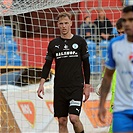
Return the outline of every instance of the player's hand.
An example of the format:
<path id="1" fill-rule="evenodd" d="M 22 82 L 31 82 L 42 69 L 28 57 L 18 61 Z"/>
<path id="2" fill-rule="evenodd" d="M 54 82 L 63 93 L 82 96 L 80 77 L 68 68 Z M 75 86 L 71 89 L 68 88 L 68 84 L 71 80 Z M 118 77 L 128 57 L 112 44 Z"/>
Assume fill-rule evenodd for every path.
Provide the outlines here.
<path id="1" fill-rule="evenodd" d="M 37 91 L 38 97 L 42 99 L 43 99 L 43 96 L 41 95 L 44 95 L 44 89 L 43 84 L 41 87 L 40 85 Z"/>
<path id="2" fill-rule="evenodd" d="M 105 123 L 105 121 L 106 109 L 103 107 L 99 107 L 98 116 L 99 119 L 101 123 Z"/>
<path id="3" fill-rule="evenodd" d="M 89 84 L 85 84 L 84 86 L 83 95 L 85 96 L 83 102 L 86 102 L 90 95 L 91 89 L 92 91 L 92 86 Z"/>

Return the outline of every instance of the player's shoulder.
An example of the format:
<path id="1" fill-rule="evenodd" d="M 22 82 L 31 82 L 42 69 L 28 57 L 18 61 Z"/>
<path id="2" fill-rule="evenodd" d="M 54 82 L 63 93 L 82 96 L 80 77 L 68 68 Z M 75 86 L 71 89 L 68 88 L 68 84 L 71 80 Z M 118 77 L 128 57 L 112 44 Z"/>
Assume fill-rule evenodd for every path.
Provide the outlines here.
<path id="1" fill-rule="evenodd" d="M 116 37 L 111 40 L 110 43 L 111 45 L 117 43 L 118 43 L 124 40 L 125 39 L 125 35 L 124 34 L 120 36 L 118 36 Z"/>
<path id="2" fill-rule="evenodd" d="M 74 37 L 75 39 L 84 40 L 84 38 L 78 35 L 74 35 Z"/>
<path id="3" fill-rule="evenodd" d="M 74 35 L 74 38 L 73 38 L 76 43 L 77 41 L 77 43 L 82 45 L 85 44 L 86 46 L 86 40 L 82 37 L 78 35 Z"/>
<path id="4" fill-rule="evenodd" d="M 56 42 L 60 40 L 60 37 L 58 37 L 53 39 L 49 42 L 52 43 Z"/>
<path id="5" fill-rule="evenodd" d="M 57 42 L 58 44 L 60 40 L 61 41 L 60 37 L 56 37 L 58 38 L 53 39 L 49 42 L 49 46 L 53 46 L 57 44 Z"/>

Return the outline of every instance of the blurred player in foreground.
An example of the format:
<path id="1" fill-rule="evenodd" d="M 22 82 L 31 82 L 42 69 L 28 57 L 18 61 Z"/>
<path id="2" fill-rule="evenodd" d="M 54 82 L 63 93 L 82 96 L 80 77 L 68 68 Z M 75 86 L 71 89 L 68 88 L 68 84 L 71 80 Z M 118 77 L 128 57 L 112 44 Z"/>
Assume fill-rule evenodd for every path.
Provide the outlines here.
<path id="1" fill-rule="evenodd" d="M 55 59 L 55 69 L 54 90 L 54 116 L 59 118 L 58 119 L 59 129 L 59 133 L 68 133 L 67 123 L 68 121 L 67 117 L 69 116 L 70 122 L 72 123 L 75 133 L 84 133 L 84 129 L 79 117 L 81 110 L 83 95 L 85 96 L 84 103 L 89 97 L 91 89 L 91 85 L 89 84 L 90 80 L 90 65 L 88 60 L 89 56 L 87 45 L 86 41 L 81 37 L 80 36 L 74 35 L 71 33 L 71 29 L 72 23 L 70 14 L 66 12 L 63 12 L 59 14 L 57 24 L 60 31 L 61 36 L 55 39 L 54 39 L 49 43 L 48 50 L 46 57 L 46 61 L 43 67 L 41 81 L 37 92 L 39 97 L 42 98 L 41 94 L 44 94 L 44 89 L 43 85 L 49 73 L 53 59 Z M 84 75 L 83 77 L 82 65 L 83 65 Z"/>
<path id="2" fill-rule="evenodd" d="M 115 94 L 116 80 L 116 70 L 113 75 L 113 77 L 111 85 L 111 95 L 112 93 L 110 104 L 110 112 L 113 113 L 113 109 L 114 101 Z M 123 19 L 121 18 L 116 22 L 116 26 L 118 35 L 122 35 L 124 32 L 123 26 L 122 25 Z M 96 93 L 96 94 L 100 96 L 101 92 L 101 84 L 99 85 L 98 86 Z M 112 123 L 109 130 L 109 133 L 112 133 Z M 104 71 L 102 75 L 102 79 L 103 78 L 105 70 Z"/>
<path id="3" fill-rule="evenodd" d="M 106 64 L 106 68 L 101 87 L 101 94 L 99 108 L 98 116 L 100 121 L 104 123 L 105 121 L 104 117 L 105 119 L 106 110 L 104 106 L 106 101 L 107 94 L 109 93 L 110 88 L 113 74 L 116 68 L 116 76 L 115 95 L 113 111 L 113 132 L 116 133 L 133 133 L 133 6 L 128 6 L 123 9 L 122 15 L 123 23 L 123 27 L 126 34 L 123 35 L 111 40 L 110 44 L 108 48 L 108 54 Z"/>

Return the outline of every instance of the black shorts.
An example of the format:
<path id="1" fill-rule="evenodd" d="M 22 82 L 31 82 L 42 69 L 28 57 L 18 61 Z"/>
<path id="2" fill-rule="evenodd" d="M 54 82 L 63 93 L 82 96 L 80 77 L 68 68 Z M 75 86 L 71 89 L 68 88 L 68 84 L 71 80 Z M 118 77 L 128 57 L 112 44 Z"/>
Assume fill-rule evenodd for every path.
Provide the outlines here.
<path id="1" fill-rule="evenodd" d="M 54 116 L 57 117 L 67 117 L 69 113 L 70 114 L 74 114 L 79 116 L 81 111 L 82 102 L 83 96 L 83 86 L 79 87 L 75 87 L 71 88 L 72 87 L 62 88 L 55 88 L 54 91 Z"/>

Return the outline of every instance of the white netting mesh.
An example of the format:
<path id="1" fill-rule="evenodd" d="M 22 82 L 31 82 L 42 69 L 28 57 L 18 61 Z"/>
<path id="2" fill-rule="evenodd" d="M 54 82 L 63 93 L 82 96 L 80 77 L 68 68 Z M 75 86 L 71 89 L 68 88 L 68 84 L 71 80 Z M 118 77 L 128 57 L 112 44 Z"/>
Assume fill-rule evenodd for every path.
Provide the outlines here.
<path id="1" fill-rule="evenodd" d="M 20 14 L 33 11 L 44 9 L 48 9 L 49 8 L 61 6 L 70 4 L 82 1 L 80 0 L 1 0 L 0 3 L 0 15 L 3 16 L 13 15 Z"/>

